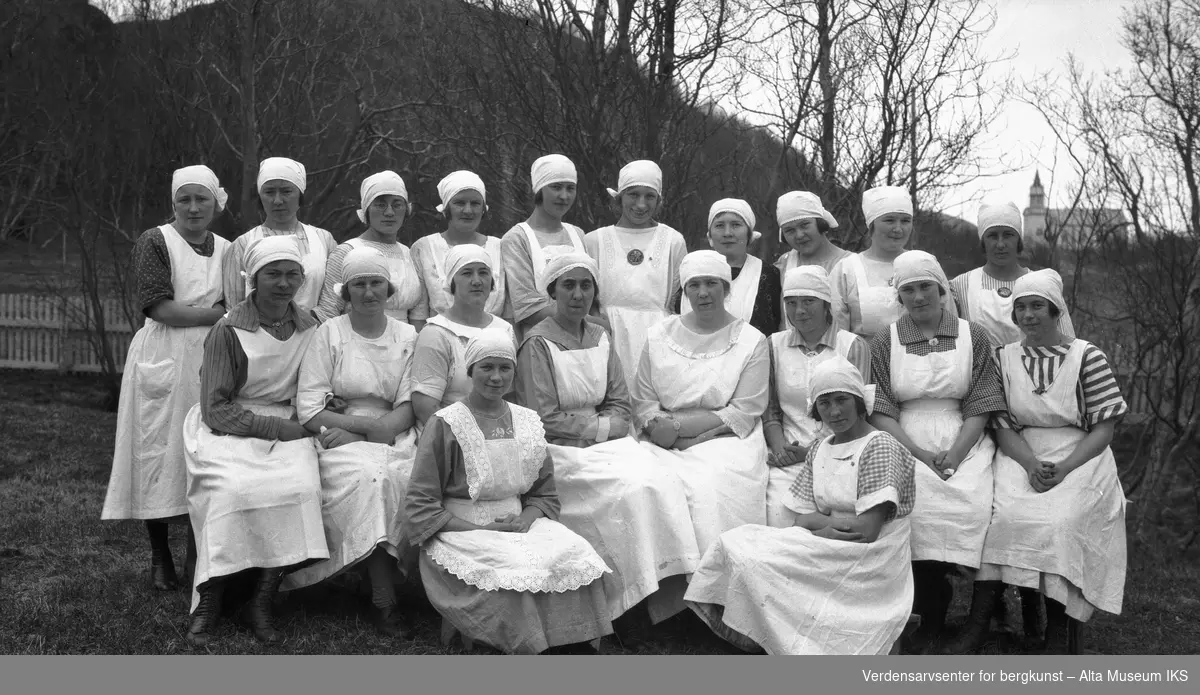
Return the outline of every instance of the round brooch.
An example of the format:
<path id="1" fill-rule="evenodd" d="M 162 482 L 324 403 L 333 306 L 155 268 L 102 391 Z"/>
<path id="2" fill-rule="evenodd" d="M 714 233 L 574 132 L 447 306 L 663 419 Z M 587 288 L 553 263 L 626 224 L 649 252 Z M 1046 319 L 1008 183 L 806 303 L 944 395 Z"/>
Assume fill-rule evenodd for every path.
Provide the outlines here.
<path id="1" fill-rule="evenodd" d="M 644 255 L 642 251 L 638 249 L 633 249 L 627 253 L 627 262 L 631 265 L 638 266 L 644 261 Z"/>
<path id="2" fill-rule="evenodd" d="M 933 337 L 928 340 L 928 344 L 932 347 L 937 347 L 939 343 L 939 341 L 937 337 Z"/>
<path id="3" fill-rule="evenodd" d="M 1012 290 L 1007 287 L 999 287 L 996 291 L 999 296 L 1003 298 L 1009 298 L 1012 294 Z"/>

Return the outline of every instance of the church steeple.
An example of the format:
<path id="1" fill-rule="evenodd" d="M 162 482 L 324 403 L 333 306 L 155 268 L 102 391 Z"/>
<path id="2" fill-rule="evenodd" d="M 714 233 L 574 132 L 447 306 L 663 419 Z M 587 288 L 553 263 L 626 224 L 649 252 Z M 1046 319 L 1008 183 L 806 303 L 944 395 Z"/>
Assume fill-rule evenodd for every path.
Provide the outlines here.
<path id="1" fill-rule="evenodd" d="M 1029 200 L 1029 208 L 1031 211 L 1036 210 L 1045 210 L 1045 198 L 1044 189 L 1040 180 L 1040 171 L 1035 171 L 1035 177 L 1030 189 Z"/>

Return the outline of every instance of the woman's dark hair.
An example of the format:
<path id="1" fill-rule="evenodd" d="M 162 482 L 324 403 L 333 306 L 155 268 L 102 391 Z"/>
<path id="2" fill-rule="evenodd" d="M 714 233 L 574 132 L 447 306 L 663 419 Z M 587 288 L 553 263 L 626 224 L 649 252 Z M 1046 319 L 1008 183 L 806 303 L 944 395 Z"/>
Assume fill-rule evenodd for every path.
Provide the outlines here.
<path id="1" fill-rule="evenodd" d="M 1058 319 L 1061 315 L 1061 311 L 1054 302 L 1047 300 L 1048 312 L 1051 318 Z M 1014 308 L 1011 313 L 1010 317 L 1014 325 L 1020 326 L 1017 318 L 1015 308 Z"/>
<path id="2" fill-rule="evenodd" d="M 860 396 L 851 394 L 856 404 L 856 412 L 861 419 L 867 415 L 867 410 L 865 402 Z M 810 417 L 817 422 L 822 422 L 816 405 L 815 399 L 810 411 Z"/>
<path id="3" fill-rule="evenodd" d="M 344 302 L 350 302 L 348 283 L 343 283 L 339 294 Z M 390 298 L 396 293 L 396 287 L 389 279 L 387 297 Z"/>
<path id="4" fill-rule="evenodd" d="M 597 282 L 593 279 L 594 296 L 592 303 L 592 311 L 598 311 L 600 307 L 600 299 L 599 301 L 600 290 Z M 552 299 L 556 299 L 556 291 L 557 277 L 556 280 L 548 284 L 545 289 L 548 296 Z"/>

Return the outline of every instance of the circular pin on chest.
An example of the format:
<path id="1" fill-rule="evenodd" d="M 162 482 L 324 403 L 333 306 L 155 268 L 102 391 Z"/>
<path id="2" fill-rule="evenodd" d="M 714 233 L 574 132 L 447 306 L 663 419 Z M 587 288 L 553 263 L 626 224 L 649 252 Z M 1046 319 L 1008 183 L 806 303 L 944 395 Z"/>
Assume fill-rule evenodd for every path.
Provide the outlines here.
<path id="1" fill-rule="evenodd" d="M 937 337 L 933 337 L 928 340 L 928 345 L 931 347 L 936 347 L 939 345 L 939 341 Z"/>
<path id="2" fill-rule="evenodd" d="M 999 287 L 996 291 L 999 296 L 1006 299 L 1012 295 L 1012 290 L 1007 287 Z"/>
<path id="3" fill-rule="evenodd" d="M 646 259 L 642 251 L 638 249 L 631 249 L 627 255 L 627 262 L 631 265 L 636 266 L 641 264 Z"/>

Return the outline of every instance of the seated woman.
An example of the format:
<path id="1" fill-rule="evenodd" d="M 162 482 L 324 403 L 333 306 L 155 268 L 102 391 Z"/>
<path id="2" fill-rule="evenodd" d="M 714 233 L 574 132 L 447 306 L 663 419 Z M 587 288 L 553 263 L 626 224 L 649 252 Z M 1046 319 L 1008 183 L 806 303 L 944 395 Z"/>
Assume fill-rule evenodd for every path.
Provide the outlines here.
<path id="1" fill-rule="evenodd" d="M 748 203 L 740 199 L 722 199 L 712 205 L 709 212 L 707 238 L 710 246 L 725 257 L 731 268 L 732 283 L 727 308 L 734 317 L 746 321 L 765 335 L 776 332 L 782 320 L 781 297 L 781 276 L 778 268 L 762 261 L 748 252 L 748 246 L 762 236 L 754 229 L 756 218 Z M 685 313 L 692 310 L 681 290 L 677 288 L 672 301 L 672 310 L 676 313 Z"/>
<path id="2" fill-rule="evenodd" d="M 1121 613 L 1126 569 L 1125 499 L 1110 444 L 1117 421 L 1129 410 L 1104 353 L 1088 342 L 1063 336 L 1061 318 L 1064 306 L 1061 278 L 1052 269 L 1030 272 L 1015 281 L 1013 322 L 1020 326 L 1025 340 L 1002 347 L 998 353 L 1009 414 L 998 421 L 994 510 L 983 549 L 973 605 L 960 650 L 975 648 L 988 628 L 988 609 L 1005 584 L 1042 592 L 1046 600 L 1046 653 L 1079 653 L 1079 628 L 1097 609 L 1114 614 Z"/>
<path id="3" fill-rule="evenodd" d="M 471 244 L 464 244 L 450 248 L 445 257 L 446 290 L 453 298 L 453 303 L 448 309 L 428 320 L 426 326 L 418 336 L 413 361 L 412 375 L 413 407 L 418 423 L 423 425 L 437 410 L 462 400 L 471 389 L 471 381 L 467 374 L 464 359 L 466 345 L 469 340 L 485 332 L 495 332 L 508 338 L 515 345 L 515 334 L 512 325 L 486 310 L 489 295 L 495 287 L 490 254 L 481 247 Z"/>
<path id="4" fill-rule="evenodd" d="M 392 291 L 387 300 L 386 315 L 411 325 L 420 332 L 428 315 L 428 301 L 423 283 L 408 247 L 399 240 L 399 233 L 410 210 L 407 190 L 402 178 L 393 171 L 382 171 L 366 178 L 360 186 L 360 208 L 357 212 L 359 219 L 369 227 L 362 234 L 339 245 L 330 254 L 327 262 L 324 285 L 316 311 L 317 316 L 322 322 L 341 315 L 348 309 L 348 304 L 336 287 L 344 285 L 344 265 L 347 254 L 353 249 L 372 248 L 384 255 L 389 265 Z"/>
<path id="5" fill-rule="evenodd" d="M 879 394 L 871 424 L 895 436 L 922 464 L 916 470 L 917 501 L 911 517 L 913 569 L 916 595 L 914 609 L 923 619 L 911 649 L 935 648 L 953 593 L 948 577 L 955 565 L 978 569 L 992 508 L 994 442 L 983 430 L 992 414 L 1006 409 L 987 333 L 978 325 L 959 319 L 944 302 L 950 288 L 936 257 L 922 251 L 908 251 L 896 257 L 894 282 L 907 313 L 872 340 L 872 369 Z"/>
<path id="6" fill-rule="evenodd" d="M 831 290 L 828 275 L 822 267 L 809 265 L 791 269 L 785 278 L 783 292 L 785 312 L 791 328 L 771 335 L 769 341 L 771 362 L 770 399 L 763 427 L 770 454 L 767 461 L 770 468 L 767 492 L 767 526 L 791 527 L 795 518 L 786 505 L 791 496 L 790 491 L 812 446 L 828 435 L 828 429 L 810 416 L 811 404 L 809 385 L 814 369 L 826 361 L 839 356 L 846 358 L 858 368 L 864 381 L 870 382 L 870 347 L 861 337 L 833 325 L 831 306 Z"/>
<path id="7" fill-rule="evenodd" d="M 692 580 L 685 598 L 692 609 L 721 637 L 748 651 L 760 647 L 771 654 L 887 654 L 904 630 L 912 604 L 913 582 L 908 561 L 910 550 L 910 514 L 914 503 L 914 461 L 910 453 L 889 434 L 874 429 L 865 418 L 872 412 L 873 388 L 865 386 L 858 367 L 836 355 L 815 367 L 811 382 L 813 398 L 811 417 L 833 432 L 810 449 L 787 504 L 796 514 L 794 526 L 781 529 L 749 524 L 724 533 L 706 554 Z"/>
<path id="8" fill-rule="evenodd" d="M 464 358 L 473 388 L 464 400 L 437 411 L 423 432 L 405 504 L 411 542 L 423 546 L 419 566 L 427 597 L 443 618 L 443 640 L 448 642 L 455 630 L 462 634 L 466 648 L 476 639 L 508 653 L 539 653 L 551 647 L 595 640 L 612 633 L 601 576 L 610 570 L 588 542 L 556 521 L 559 510 L 552 465 L 538 413 L 502 400 L 513 384 L 516 356 L 511 340 L 504 336 L 486 332 L 470 341 Z"/>
<path id="9" fill-rule="evenodd" d="M 636 442 L 631 433 L 632 410 L 623 369 L 604 329 L 587 320 L 597 294 L 595 261 L 585 254 L 567 254 L 552 259 L 545 268 L 546 291 L 556 304 L 556 313 L 529 330 L 518 355 L 518 380 L 521 403 L 538 412 L 545 429 L 562 509 L 559 521 L 588 540 L 614 571 L 603 576 L 611 620 L 616 618 L 656 591 L 662 578 L 693 572 L 700 558 L 682 482 Z"/>
<path id="10" fill-rule="evenodd" d="M 765 500 L 768 477 L 767 449 L 760 421 L 768 402 L 770 363 L 766 337 L 746 322 L 731 316 L 724 306 L 730 282 L 730 268 L 724 257 L 712 250 L 689 253 L 680 266 L 681 283 L 694 311 L 668 318 L 650 330 L 637 372 L 633 394 L 637 420 L 646 439 L 642 444 L 683 480 L 699 548 L 702 553 L 725 531 L 747 523 L 765 524 Z"/>
<path id="11" fill-rule="evenodd" d="M 397 563 L 409 547 L 402 534 L 402 507 L 416 452 L 417 441 L 410 395 L 410 367 L 416 340 L 415 328 L 385 313 L 393 291 L 388 259 L 373 248 L 356 248 L 346 254 L 341 270 L 345 281 L 336 291 L 350 306 L 350 313 L 333 318 L 320 326 L 300 366 L 297 406 L 300 422 L 318 438 L 324 529 L 331 557 L 289 575 L 283 585 L 284 591 L 311 585 L 365 561 L 372 589 L 373 620 L 382 634 L 403 638 L 409 630 L 396 610 L 395 590 Z"/>
<path id="12" fill-rule="evenodd" d="M 318 322 L 292 300 L 304 281 L 303 259 L 293 236 L 269 236 L 254 243 L 245 253 L 251 294 L 213 326 L 204 343 L 200 402 L 190 410 L 183 426 L 188 479 L 188 509 L 196 540 L 197 558 L 191 606 L 194 618 L 186 638 L 194 647 L 207 644 L 220 616 L 224 578 L 253 567 L 259 570 L 256 590 L 244 613 L 260 642 L 279 643 L 286 637 L 272 624 L 271 603 L 286 568 L 330 557 L 321 523 L 321 489 L 317 452 L 310 433 L 297 421 L 294 405 L 300 363 Z"/>

